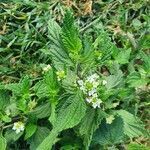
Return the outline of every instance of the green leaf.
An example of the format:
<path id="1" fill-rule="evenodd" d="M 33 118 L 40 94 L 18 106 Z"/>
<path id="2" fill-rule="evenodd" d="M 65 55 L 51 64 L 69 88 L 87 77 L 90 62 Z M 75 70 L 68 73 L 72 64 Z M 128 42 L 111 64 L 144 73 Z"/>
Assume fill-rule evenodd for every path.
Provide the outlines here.
<path id="1" fill-rule="evenodd" d="M 81 67 L 84 72 L 86 72 L 91 69 L 95 67 L 96 65 L 95 53 L 94 48 L 92 44 L 92 40 L 91 42 L 88 38 L 84 38 L 83 44 L 84 44 L 81 54 L 80 59 L 81 63 Z"/>
<path id="2" fill-rule="evenodd" d="M 132 73 L 128 75 L 127 79 L 127 83 L 128 83 L 130 87 L 138 87 L 144 85 L 146 85 L 148 81 L 144 78 L 142 78 L 140 74 L 138 73 L 140 72 L 132 72 Z"/>
<path id="3" fill-rule="evenodd" d="M 5 88 L 11 91 L 15 94 L 17 95 L 21 95 L 22 91 L 21 92 L 21 87 L 19 83 L 10 83 L 12 84 L 7 84 L 6 83 Z"/>
<path id="4" fill-rule="evenodd" d="M 37 107 L 31 111 L 30 110 L 29 114 L 33 115 L 38 118 L 40 119 L 50 116 L 50 110 L 51 112 L 50 107 L 50 103 L 47 103 L 43 104 Z"/>
<path id="5" fill-rule="evenodd" d="M 56 103 L 52 102 L 54 103 L 51 103 L 51 114 L 48 120 L 49 120 L 52 125 L 53 125 L 56 119 Z"/>
<path id="6" fill-rule="evenodd" d="M 0 149 L 2 150 L 6 150 L 7 143 L 5 138 L 3 137 L 1 133 L 0 134 Z"/>
<path id="7" fill-rule="evenodd" d="M 78 148 L 78 147 L 70 145 L 66 145 L 62 147 L 61 146 L 60 150 L 77 150 Z"/>
<path id="8" fill-rule="evenodd" d="M 83 142 L 86 150 L 88 150 L 93 136 L 94 131 L 97 129 L 101 121 L 106 115 L 103 111 L 99 110 L 95 110 L 95 109 L 89 107 L 89 108 L 86 113 L 86 114 L 82 120 L 79 126 L 79 132 L 81 136 L 82 138 L 83 136 Z"/>
<path id="9" fill-rule="evenodd" d="M 41 81 L 40 81 L 34 85 L 33 89 L 34 89 L 36 95 L 40 98 L 51 97 L 55 97 L 57 95 L 59 88 L 58 90 L 58 86 L 56 76 L 54 73 L 53 69 L 50 69 L 46 74 L 45 72 L 44 79 Z"/>
<path id="10" fill-rule="evenodd" d="M 118 71 L 115 75 L 111 75 L 106 78 L 107 84 L 106 85 L 107 89 L 109 89 L 113 88 L 117 86 L 122 82 L 123 78 L 123 73 L 120 71 Z"/>
<path id="11" fill-rule="evenodd" d="M 102 31 L 101 30 L 100 34 L 93 44 L 94 47 L 102 53 L 102 55 L 100 61 L 101 61 L 100 63 L 104 62 L 106 60 L 111 58 L 112 55 L 113 57 L 117 55 L 118 53 L 118 48 L 114 45 L 116 44 L 112 43 L 110 38 L 106 32 Z"/>
<path id="12" fill-rule="evenodd" d="M 4 110 L 4 108 L 8 105 L 10 101 L 9 102 L 9 97 L 8 92 L 4 90 L 0 90 L 0 110 Z"/>
<path id="13" fill-rule="evenodd" d="M 62 38 L 62 42 L 65 49 L 70 53 L 70 52 L 74 54 L 78 54 L 82 47 L 82 43 L 79 37 L 79 33 L 78 33 L 77 29 L 74 24 L 74 20 L 73 16 L 70 11 L 67 11 L 65 15 L 64 22 L 63 20 L 62 36 L 61 36 Z"/>
<path id="14" fill-rule="evenodd" d="M 74 127 L 75 126 L 79 123 L 84 116 L 86 111 L 86 106 L 84 101 L 80 94 L 81 93 L 77 93 L 77 94 L 72 96 L 68 98 L 66 102 L 59 111 L 55 122 L 54 125 L 54 127 L 48 137 L 46 137 L 42 143 L 40 145 L 37 150 L 47 150 L 51 149 L 52 145 L 55 143 L 57 135 L 63 130 Z"/>
<path id="15" fill-rule="evenodd" d="M 12 91 L 13 95 L 12 97 L 16 100 L 16 103 L 19 110 L 21 110 L 25 112 L 26 110 L 27 101 L 30 99 L 30 81 L 28 76 L 26 76 L 18 83 L 6 84 L 5 88 Z"/>
<path id="16" fill-rule="evenodd" d="M 120 51 L 115 59 L 116 61 L 117 59 L 117 62 L 121 64 L 125 64 L 129 62 L 130 55 L 131 51 L 131 49 L 126 49 L 128 50 L 122 49 L 120 49 Z"/>
<path id="17" fill-rule="evenodd" d="M 44 78 L 44 82 L 46 86 L 47 90 L 48 92 L 49 90 L 49 97 L 53 97 L 52 98 L 56 96 L 58 91 L 58 87 L 56 75 L 54 73 L 53 69 L 51 69 L 45 74 Z"/>
<path id="18" fill-rule="evenodd" d="M 120 117 L 116 117 L 118 118 L 115 118 L 111 124 L 106 124 L 106 123 L 104 120 L 98 129 L 96 130 L 93 138 L 93 142 L 96 144 L 107 145 L 112 145 L 122 142 L 124 136 L 123 127 L 123 121 Z"/>
<path id="19" fill-rule="evenodd" d="M 6 115 L 0 114 L 0 117 L 2 121 L 7 122 L 5 123 L 11 122 L 11 118 L 10 117 Z"/>
<path id="20" fill-rule="evenodd" d="M 68 128 L 71 128 L 78 124 L 84 116 L 86 111 L 86 105 L 83 98 L 82 99 L 81 93 L 77 92 L 77 94 L 70 97 L 68 99 L 66 102 L 59 111 L 57 117 L 58 115 L 57 119 L 55 123 L 55 127 L 59 132 Z"/>
<path id="21" fill-rule="evenodd" d="M 48 53 L 52 56 L 52 60 L 54 64 L 55 68 L 59 69 L 58 70 L 62 68 L 66 65 L 68 66 L 72 66 L 73 65 L 72 62 L 69 57 L 66 50 L 64 48 L 61 41 L 61 29 L 60 27 L 55 21 L 51 20 L 48 23 L 48 36 L 50 40 L 50 45 L 49 43 L 50 49 L 50 51 L 48 47 L 48 52 L 44 52 L 47 54 Z"/>
<path id="22" fill-rule="evenodd" d="M 7 141 L 7 143 L 12 143 L 16 141 L 22 136 L 24 132 L 21 132 L 17 134 L 14 130 L 10 129 L 11 130 L 7 130 L 4 136 L 5 136 L 5 137 Z"/>
<path id="23" fill-rule="evenodd" d="M 5 89 L 5 85 L 1 83 L 0 84 L 0 90 L 4 90 Z"/>
<path id="24" fill-rule="evenodd" d="M 21 79 L 19 83 L 6 84 L 5 88 L 12 91 L 15 95 L 19 96 L 23 96 L 21 97 L 29 95 L 30 81 L 28 77 L 29 76 L 25 76 L 22 80 Z"/>
<path id="25" fill-rule="evenodd" d="M 63 48 L 62 47 L 60 40 L 61 28 L 58 24 L 58 23 L 53 20 L 49 20 L 48 25 L 48 37 L 50 40 L 52 45 L 53 45 L 59 49 Z"/>
<path id="26" fill-rule="evenodd" d="M 118 115 L 123 119 L 123 126 L 124 134 L 131 138 L 136 137 L 143 135 L 144 137 L 144 135 L 146 136 L 147 134 L 142 123 L 141 123 L 139 119 L 132 114 L 124 110 L 121 110 L 117 111 Z"/>
<path id="27" fill-rule="evenodd" d="M 143 61 L 144 61 L 143 66 L 148 75 L 150 76 L 150 56 L 146 54 L 142 51 L 141 50 L 140 55 L 141 57 Z"/>
<path id="28" fill-rule="evenodd" d="M 68 69 L 65 77 L 62 81 L 62 87 L 64 88 L 66 92 L 72 94 L 76 92 L 76 88 L 74 84 L 76 83 L 76 77 L 77 79 L 76 73 L 70 70 L 69 71 Z"/>
<path id="29" fill-rule="evenodd" d="M 49 92 L 47 88 L 46 84 L 43 80 L 38 82 L 34 85 L 34 87 L 33 88 L 36 95 L 40 98 L 44 98 L 49 96 Z"/>
<path id="30" fill-rule="evenodd" d="M 37 125 L 33 124 L 34 123 L 29 123 L 26 125 L 25 134 L 24 140 L 25 138 L 25 140 L 31 137 L 35 132 L 37 128 Z"/>
<path id="31" fill-rule="evenodd" d="M 36 131 L 34 135 L 28 140 L 28 142 L 30 145 L 30 149 L 33 150 L 37 149 L 38 145 L 42 142 L 45 137 L 47 137 L 50 131 L 48 128 L 44 127 L 42 127 L 38 126 Z"/>
<path id="32" fill-rule="evenodd" d="M 142 25 L 141 21 L 136 18 L 137 19 L 133 19 L 132 23 L 135 29 L 139 29 Z"/>
<path id="33" fill-rule="evenodd" d="M 145 50 L 150 48 L 150 34 L 144 34 L 140 39 L 139 44 L 138 44 L 140 49 L 141 49 Z"/>

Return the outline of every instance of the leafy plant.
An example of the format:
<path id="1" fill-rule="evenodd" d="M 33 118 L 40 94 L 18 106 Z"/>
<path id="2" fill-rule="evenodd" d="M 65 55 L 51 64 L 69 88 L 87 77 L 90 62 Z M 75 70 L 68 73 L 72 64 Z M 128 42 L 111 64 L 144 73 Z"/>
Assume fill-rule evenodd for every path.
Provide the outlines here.
<path id="1" fill-rule="evenodd" d="M 137 54 L 135 51 L 136 46 L 134 42 L 134 38 L 129 37 L 130 43 L 121 38 L 122 42 L 121 46 L 111 38 L 110 33 L 106 31 L 104 26 L 99 30 L 96 26 L 92 34 L 86 26 L 86 31 L 83 35 L 81 30 L 74 18 L 72 11 L 66 10 L 63 21 L 59 23 L 56 18 L 50 17 L 47 12 L 49 9 L 45 3 L 38 3 L 37 7 L 35 2 L 26 1 L 27 11 L 31 9 L 33 14 L 38 10 L 40 15 L 44 14 L 43 18 L 36 18 L 33 22 L 29 20 L 33 17 L 30 13 L 23 13 L 16 17 L 25 21 L 25 32 L 22 28 L 18 28 L 14 33 L 7 37 L 3 36 L 3 47 L 0 51 L 11 51 L 11 48 L 19 46 L 20 41 L 19 37 L 24 37 L 21 47 L 21 52 L 18 57 L 22 61 L 29 65 L 31 70 L 31 68 L 36 70 L 33 74 L 25 75 L 27 72 L 15 62 L 16 58 L 11 60 L 14 66 L 9 70 L 8 55 L 6 59 L 2 56 L 1 58 L 7 62 L 6 69 L 4 66 L 1 73 L 3 76 L 5 71 L 8 76 L 10 70 L 11 74 L 19 72 L 19 78 L 10 82 L 0 82 L 0 127 L 1 131 L 0 140 L 1 149 L 19 149 L 23 148 L 28 149 L 46 150 L 53 149 L 83 149 L 87 150 L 99 147 L 102 149 L 107 149 L 110 147 L 115 147 L 137 137 L 148 137 L 149 133 L 146 131 L 144 123 L 138 117 L 138 110 L 141 106 L 139 104 L 142 96 L 142 92 L 148 93 L 149 77 L 149 59 L 146 43 L 142 36 L 138 43 L 143 43 L 137 49 Z M 11 8 L 11 12 L 6 12 L 14 16 L 13 12 L 18 11 L 18 7 L 21 11 L 20 2 L 18 2 L 15 8 Z M 139 29 L 141 25 L 140 21 L 134 19 L 133 24 L 135 30 Z M 119 23 L 125 28 L 126 19 L 118 16 Z M 34 52 L 34 56 L 28 56 L 32 49 L 37 48 L 39 52 Z M 129 145 L 129 150 L 138 145 Z M 124 33 L 125 37 L 131 34 Z M 14 53 L 19 54 L 18 50 Z M 33 32 L 35 38 L 32 37 Z M 121 0 L 119 3 L 123 3 Z M 35 64 L 35 68 L 32 68 Z"/>

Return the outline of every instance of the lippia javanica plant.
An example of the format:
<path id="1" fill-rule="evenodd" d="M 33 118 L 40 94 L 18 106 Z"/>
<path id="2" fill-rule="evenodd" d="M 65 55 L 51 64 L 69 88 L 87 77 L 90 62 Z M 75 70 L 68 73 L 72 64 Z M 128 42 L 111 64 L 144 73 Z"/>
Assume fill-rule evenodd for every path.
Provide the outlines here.
<path id="1" fill-rule="evenodd" d="M 68 10 L 65 16 L 62 27 L 61 27 L 53 20 L 48 21 L 48 36 L 49 40 L 44 50 L 42 50 L 52 61 L 48 64 L 41 64 L 41 78 L 33 80 L 26 76 L 18 83 L 13 83 L 4 85 L 0 85 L 0 92 L 1 96 L 0 107 L 0 115 L 1 119 L 0 123 L 1 127 L 1 142 L 4 144 L 3 149 L 5 149 L 7 140 L 7 146 L 13 142 L 21 138 L 28 143 L 31 150 L 49 150 L 54 148 L 59 143 L 64 142 L 68 133 L 70 139 L 74 139 L 70 143 L 71 149 L 77 146 L 75 149 L 83 149 L 88 150 L 96 145 L 103 146 L 110 146 L 122 143 L 125 139 L 141 136 L 146 133 L 140 120 L 135 116 L 136 114 L 134 103 L 132 108 L 132 101 L 134 101 L 138 98 L 136 89 L 147 81 L 146 76 L 138 79 L 139 83 L 134 79 L 138 76 L 131 62 L 129 71 L 128 73 L 122 69 L 122 66 L 128 64 L 132 53 L 131 48 L 117 48 L 112 42 L 106 32 L 101 31 L 96 34 L 96 39 L 91 38 L 89 34 L 79 35 L 79 32 L 75 25 L 73 17 L 71 13 Z M 143 52 L 140 57 L 146 57 Z M 131 104 L 131 108 L 127 107 Z"/>

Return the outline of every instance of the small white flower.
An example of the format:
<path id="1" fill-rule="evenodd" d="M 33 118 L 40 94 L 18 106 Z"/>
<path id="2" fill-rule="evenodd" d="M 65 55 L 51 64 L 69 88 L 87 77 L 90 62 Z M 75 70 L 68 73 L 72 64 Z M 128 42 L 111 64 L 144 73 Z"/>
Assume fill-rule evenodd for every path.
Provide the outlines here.
<path id="1" fill-rule="evenodd" d="M 25 127 L 23 122 L 19 121 L 17 122 L 15 122 L 12 129 L 15 130 L 15 131 L 17 134 L 21 132 L 22 130 L 23 132 Z"/>
<path id="2" fill-rule="evenodd" d="M 98 74 L 94 73 L 92 76 L 92 79 L 93 77 L 96 81 L 99 77 Z"/>
<path id="3" fill-rule="evenodd" d="M 87 81 L 91 83 L 96 81 L 99 77 L 96 73 L 92 75 L 87 77 Z"/>
<path id="4" fill-rule="evenodd" d="M 97 108 L 96 107 L 100 108 L 100 106 L 101 102 L 97 101 L 98 102 L 92 102 L 92 103 L 93 108 Z"/>
<path id="5" fill-rule="evenodd" d="M 93 87 L 96 88 L 98 87 L 99 83 L 100 82 L 95 81 L 97 82 L 93 82 Z"/>
<path id="6" fill-rule="evenodd" d="M 107 83 L 106 79 L 105 81 L 104 79 L 102 82 L 103 85 L 106 85 Z"/>
<path id="7" fill-rule="evenodd" d="M 89 104 L 90 103 L 92 102 L 92 99 L 93 98 L 90 97 L 86 98 L 86 100 Z"/>
<path id="8" fill-rule="evenodd" d="M 82 90 L 84 94 L 85 93 L 86 95 L 87 89 L 83 86 L 82 87 L 81 85 L 80 90 Z"/>
<path id="9" fill-rule="evenodd" d="M 103 85 L 106 85 L 107 83 L 106 79 L 105 81 L 104 79 L 102 82 Z"/>
<path id="10" fill-rule="evenodd" d="M 91 96 L 98 91 L 94 88 L 95 89 L 93 89 L 89 91 L 88 90 L 88 95 Z"/>
<path id="11" fill-rule="evenodd" d="M 98 98 L 98 95 L 99 94 L 95 93 L 91 96 L 94 98 Z"/>
<path id="12" fill-rule="evenodd" d="M 87 80 L 85 80 L 91 83 L 95 81 L 95 79 L 90 76 L 91 77 L 87 77 Z"/>
<path id="13" fill-rule="evenodd" d="M 77 83 L 81 86 L 85 85 L 84 84 L 83 80 L 78 80 Z"/>
<path id="14" fill-rule="evenodd" d="M 87 79 L 83 80 L 78 80 L 77 82 L 79 86 L 79 87 L 86 95 L 87 96 L 85 100 L 89 103 L 91 103 L 92 107 L 97 108 L 97 107 L 100 108 L 100 104 L 103 102 L 99 99 L 98 100 L 97 88 L 99 85 L 99 81 L 98 79 L 99 77 L 96 73 L 92 75 L 85 78 Z"/>
<path id="15" fill-rule="evenodd" d="M 51 66 L 49 64 L 43 68 L 43 72 L 48 72 L 51 68 Z"/>
<path id="16" fill-rule="evenodd" d="M 92 102 L 92 104 L 93 108 L 97 108 L 96 107 L 100 108 L 100 105 L 102 102 L 100 99 L 94 98 Z"/>
<path id="17" fill-rule="evenodd" d="M 79 86 L 80 90 L 82 90 L 86 95 L 87 90 L 84 84 L 84 81 L 82 80 L 78 80 L 77 82 Z"/>

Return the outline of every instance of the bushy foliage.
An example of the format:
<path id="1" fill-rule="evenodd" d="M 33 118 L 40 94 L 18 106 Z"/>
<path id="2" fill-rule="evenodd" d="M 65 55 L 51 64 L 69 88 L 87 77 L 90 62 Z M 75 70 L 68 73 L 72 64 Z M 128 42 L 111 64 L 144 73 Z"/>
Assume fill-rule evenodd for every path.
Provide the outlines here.
<path id="1" fill-rule="evenodd" d="M 0 140 L 1 149 L 20 149 L 22 148 L 34 150 L 42 150 L 59 149 L 63 150 L 94 149 L 114 149 L 127 142 L 131 139 L 141 137 L 148 138 L 149 134 L 145 127 L 145 125 L 139 118 L 138 108 L 143 104 L 148 105 L 148 100 L 150 69 L 150 59 L 148 49 L 148 45 L 149 35 L 144 35 L 140 37 L 138 43 L 135 43 L 134 38 L 128 33 L 123 35 L 130 39 L 119 38 L 122 42 L 121 46 L 113 41 L 107 30 L 101 25 L 101 29 L 97 28 L 91 31 L 87 30 L 82 34 L 85 29 L 81 31 L 79 26 L 76 23 L 71 10 L 66 10 L 63 21 L 58 23 L 58 21 L 48 15 L 48 10 L 44 12 L 40 11 L 43 6 L 45 10 L 49 8 L 43 4 L 38 6 L 38 11 L 44 16 L 41 21 L 37 16 L 36 26 L 32 26 L 34 25 L 36 18 L 32 23 L 23 25 L 26 31 L 24 31 L 20 22 L 20 26 L 8 36 L 2 36 L 1 63 L 6 61 L 7 66 L 2 65 L 1 73 L 3 81 L 0 84 L 0 125 L 1 129 Z M 132 147 L 147 149 L 145 146 L 131 143 L 127 148 L 132 150 Z M 9 81 L 4 80 L 5 76 L 10 74 L 12 75 L 18 73 L 18 76 L 14 75 L 15 80 Z M 15 59 L 10 52 L 15 49 L 14 53 L 19 54 L 19 60 L 21 63 L 16 64 L 17 54 Z M 31 13 L 23 14 L 17 17 L 22 17 L 23 21 L 27 17 L 30 21 Z M 8 58 L 11 58 L 13 67 L 9 70 Z M 35 6 L 35 3 L 31 3 L 27 1 L 29 7 L 26 11 Z M 24 69 L 19 64 L 26 64 L 28 67 Z M 143 92 L 145 99 L 144 103 L 140 102 L 143 97 Z M 37 70 L 29 74 L 30 69 Z M 18 38 L 25 34 L 23 40 Z M 32 47 L 34 51 L 30 57 Z M 13 16 L 13 11 L 13 7 L 11 14 Z M 16 23 L 12 28 L 14 30 Z M 35 49 L 39 50 L 36 53 Z"/>

